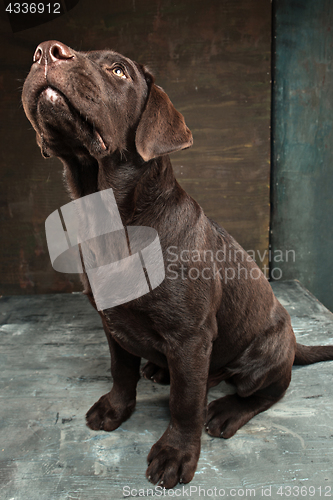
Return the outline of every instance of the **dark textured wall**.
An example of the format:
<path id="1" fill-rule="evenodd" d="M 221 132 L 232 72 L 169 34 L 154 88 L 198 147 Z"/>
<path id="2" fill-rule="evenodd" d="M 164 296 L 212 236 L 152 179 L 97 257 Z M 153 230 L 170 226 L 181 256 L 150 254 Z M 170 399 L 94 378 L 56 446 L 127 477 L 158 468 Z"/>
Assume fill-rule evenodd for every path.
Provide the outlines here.
<path id="1" fill-rule="evenodd" d="M 35 143 L 35 135 L 20 106 L 20 89 L 30 66 L 35 48 L 42 40 L 57 39 L 79 50 L 112 48 L 142 63 L 147 64 L 178 109 L 183 113 L 194 137 L 194 147 L 171 156 L 176 175 L 182 185 L 203 207 L 206 212 L 233 234 L 245 248 L 259 251 L 262 259 L 267 263 L 269 229 L 270 83 L 271 3 L 267 0 L 126 0 L 100 1 L 80 0 L 74 8 L 60 18 L 33 28 L 13 33 L 5 15 L 0 21 L 0 112 L 1 116 L 0 149 L 0 293 L 7 294 L 78 290 L 80 286 L 75 276 L 56 273 L 51 267 L 45 240 L 44 221 L 51 212 L 69 201 L 62 185 L 61 164 L 57 159 L 43 160 Z"/>
<path id="2" fill-rule="evenodd" d="M 274 264 L 282 270 L 284 279 L 298 279 L 320 300 L 333 311 L 333 115 L 333 2 L 329 0 L 276 0 L 275 5 L 276 54 L 273 117 L 273 166 L 272 193 L 273 197 L 271 242 L 273 251 L 280 250 L 283 260 Z M 285 258 L 287 250 L 294 250 L 295 258 L 289 253 L 288 263 Z"/>

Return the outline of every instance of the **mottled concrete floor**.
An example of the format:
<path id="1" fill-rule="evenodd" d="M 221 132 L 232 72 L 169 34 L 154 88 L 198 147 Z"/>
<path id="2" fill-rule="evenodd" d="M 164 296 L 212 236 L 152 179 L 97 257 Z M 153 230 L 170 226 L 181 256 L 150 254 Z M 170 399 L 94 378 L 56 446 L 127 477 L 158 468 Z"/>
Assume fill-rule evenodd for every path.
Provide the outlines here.
<path id="1" fill-rule="evenodd" d="M 212 438 L 203 432 L 201 455 L 194 480 L 183 489 L 179 487 L 169 492 L 154 490 L 144 477 L 149 449 L 165 430 L 169 418 L 168 403 L 169 387 L 159 386 L 144 380 L 139 381 L 137 409 L 130 419 L 112 433 L 90 431 L 85 424 L 85 413 L 94 402 L 111 387 L 108 348 L 98 315 L 89 305 L 85 296 L 74 294 L 6 297 L 0 298 L 0 360 L 1 378 L 0 463 L 0 500 L 106 500 L 145 496 L 189 498 L 322 498 L 333 497 L 332 473 L 333 467 L 333 361 L 294 369 L 292 382 L 286 396 L 270 410 L 257 416 L 229 440 Z M 333 344 L 333 315 L 296 281 L 273 284 L 277 296 L 290 313 L 297 338 L 304 344 Z M 209 401 L 233 390 L 222 383 L 209 392 Z"/>

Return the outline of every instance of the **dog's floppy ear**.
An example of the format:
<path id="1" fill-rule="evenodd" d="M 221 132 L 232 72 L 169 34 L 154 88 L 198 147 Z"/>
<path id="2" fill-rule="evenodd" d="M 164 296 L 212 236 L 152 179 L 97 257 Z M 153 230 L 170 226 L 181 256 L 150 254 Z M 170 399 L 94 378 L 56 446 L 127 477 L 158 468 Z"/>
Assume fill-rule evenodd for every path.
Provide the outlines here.
<path id="1" fill-rule="evenodd" d="M 135 141 L 137 150 L 144 161 L 148 161 L 156 157 L 168 154 L 183 149 L 190 147 L 193 143 L 192 134 L 186 125 L 183 117 L 174 107 L 166 93 L 159 87 L 154 84 L 152 76 L 146 73 L 146 78 L 150 89 L 146 105 L 137 128 Z"/>

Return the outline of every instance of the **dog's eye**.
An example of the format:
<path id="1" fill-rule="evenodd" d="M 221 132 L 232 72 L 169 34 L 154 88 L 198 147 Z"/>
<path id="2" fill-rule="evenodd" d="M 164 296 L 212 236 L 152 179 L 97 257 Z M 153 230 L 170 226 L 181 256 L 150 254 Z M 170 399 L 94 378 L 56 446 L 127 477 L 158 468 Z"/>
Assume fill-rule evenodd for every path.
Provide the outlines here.
<path id="1" fill-rule="evenodd" d="M 126 78 L 126 76 L 122 68 L 118 66 L 114 68 L 113 67 L 112 73 L 121 78 Z"/>

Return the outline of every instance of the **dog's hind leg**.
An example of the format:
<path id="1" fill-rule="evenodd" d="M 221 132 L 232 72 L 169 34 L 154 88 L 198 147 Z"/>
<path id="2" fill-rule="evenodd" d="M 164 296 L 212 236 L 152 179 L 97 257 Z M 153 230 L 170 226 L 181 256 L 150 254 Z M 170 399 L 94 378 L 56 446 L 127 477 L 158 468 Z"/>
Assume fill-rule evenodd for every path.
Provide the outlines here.
<path id="1" fill-rule="evenodd" d="M 237 393 L 223 397 L 213 401 L 209 404 L 205 426 L 209 435 L 216 437 L 230 438 L 244 425 L 257 414 L 266 410 L 269 408 L 283 397 L 289 385 L 291 377 L 291 366 L 288 375 L 288 371 L 283 377 L 267 386 L 256 391 L 249 395 L 245 395 L 236 382 Z"/>
<path id="2" fill-rule="evenodd" d="M 218 437 L 230 438 L 253 417 L 269 408 L 283 397 L 290 383 L 293 363 L 295 359 L 296 341 L 290 322 L 289 316 L 282 310 L 279 320 L 272 324 L 255 337 L 246 349 L 232 362 L 226 365 L 219 375 L 223 377 L 226 381 L 230 381 L 236 388 L 236 394 L 226 396 L 211 402 L 208 406 L 207 417 L 205 426 L 208 434 Z"/>

